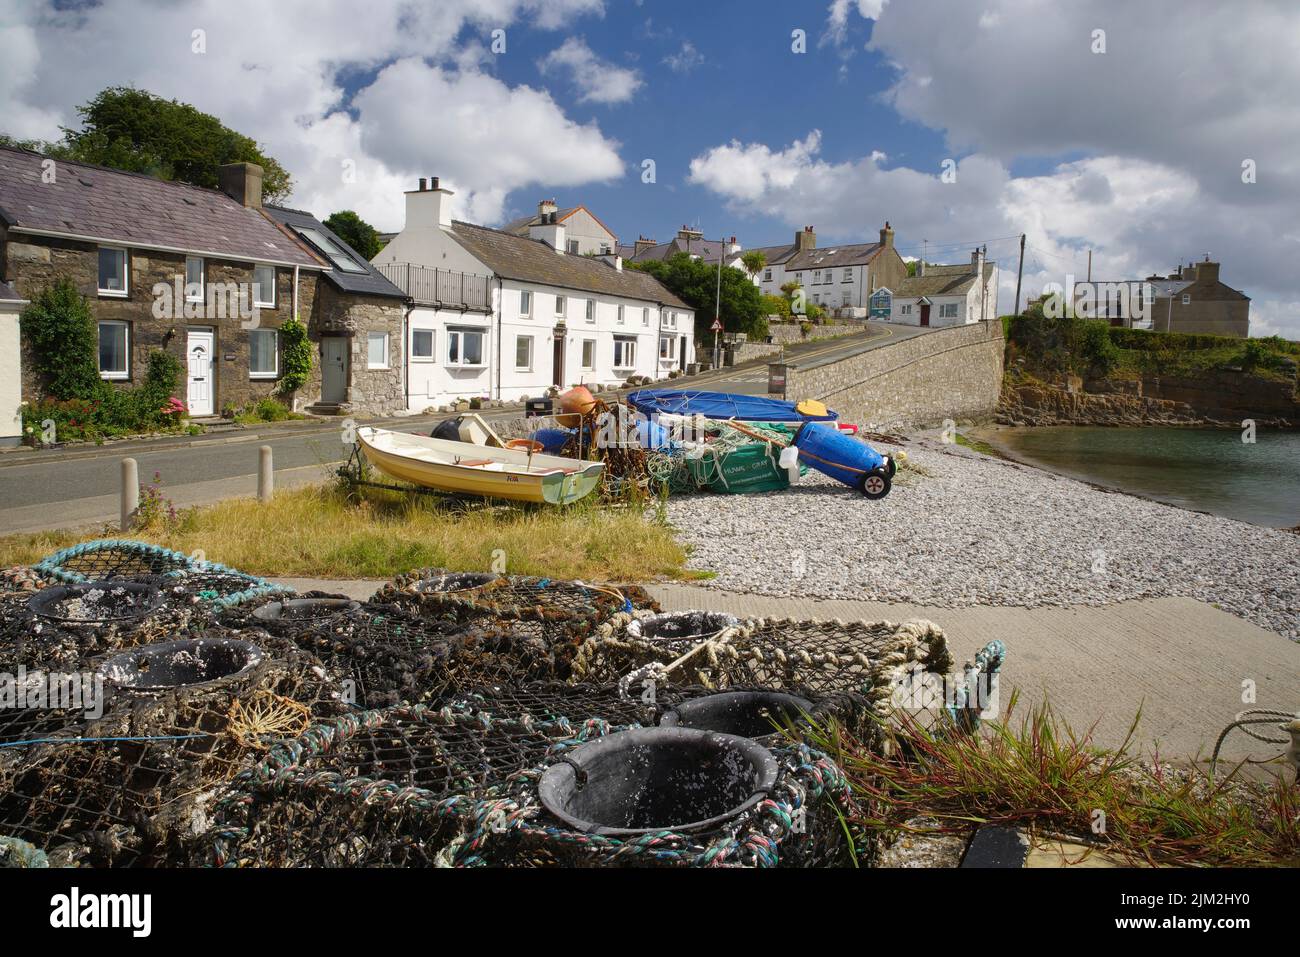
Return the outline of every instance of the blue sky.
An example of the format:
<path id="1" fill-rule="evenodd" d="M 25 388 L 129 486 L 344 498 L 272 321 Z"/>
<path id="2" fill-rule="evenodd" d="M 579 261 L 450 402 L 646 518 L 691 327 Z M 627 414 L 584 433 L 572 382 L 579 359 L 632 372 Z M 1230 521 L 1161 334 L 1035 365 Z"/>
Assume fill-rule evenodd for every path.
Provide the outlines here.
<path id="1" fill-rule="evenodd" d="M 625 241 L 643 232 L 665 241 L 685 222 L 713 237 L 736 234 L 744 246 L 779 244 L 808 224 L 824 243 L 874 239 L 883 220 L 890 220 L 905 256 L 927 241 L 933 261 L 965 261 L 978 240 L 1000 264 L 1004 307 L 1012 302 L 1018 234 L 1027 234 L 1026 293 L 1084 274 L 1089 250 L 1099 279 L 1139 278 L 1208 255 L 1222 263 L 1222 279 L 1252 296 L 1252 333 L 1300 336 L 1300 230 L 1293 213 L 1300 185 L 1300 82 L 1300 4 L 1287 0 L 1224 4 L 1218 0 L 804 0 L 640 0 L 370 0 L 364 5 L 318 0 L 113 0 L 57 5 L 49 0 L 9 0 L 0 11 L 0 129 L 22 138 L 51 138 L 76 121 L 75 107 L 109 85 L 133 85 L 194 104 L 261 142 L 295 177 L 293 204 L 323 215 L 350 207 L 385 231 L 401 228 L 404 191 L 431 174 L 455 190 L 458 217 L 493 225 L 533 210 L 539 198 L 586 204 Z M 490 52 L 492 30 L 506 30 L 506 53 Z M 655 160 L 657 183 L 641 183 L 641 161 Z M 807 53 L 791 51 L 794 29 L 806 30 Z"/>

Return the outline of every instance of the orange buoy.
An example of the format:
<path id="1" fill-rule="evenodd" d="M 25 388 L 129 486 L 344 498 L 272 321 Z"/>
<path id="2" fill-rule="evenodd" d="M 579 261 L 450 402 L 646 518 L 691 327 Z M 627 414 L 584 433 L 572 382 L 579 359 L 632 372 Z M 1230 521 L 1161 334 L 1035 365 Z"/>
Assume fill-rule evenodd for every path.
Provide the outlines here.
<path id="1" fill-rule="evenodd" d="M 592 410 L 597 402 L 591 392 L 584 386 L 578 385 L 558 396 L 561 410 L 565 413 L 575 413 L 584 415 Z"/>

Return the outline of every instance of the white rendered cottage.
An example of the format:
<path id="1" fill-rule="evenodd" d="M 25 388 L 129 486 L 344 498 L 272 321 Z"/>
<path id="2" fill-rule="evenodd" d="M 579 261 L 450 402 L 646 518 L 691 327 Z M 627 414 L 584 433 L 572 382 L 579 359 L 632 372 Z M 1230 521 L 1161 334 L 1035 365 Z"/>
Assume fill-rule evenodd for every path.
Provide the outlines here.
<path id="1" fill-rule="evenodd" d="M 937 265 L 918 262 L 917 275 L 903 279 L 895 288 L 880 291 L 889 295 L 888 307 L 890 321 L 915 326 L 949 326 L 973 323 L 997 317 L 998 269 L 996 263 L 986 261 L 983 248 L 973 251 L 970 264 Z M 983 282 L 976 281 L 982 275 Z"/>
<path id="2" fill-rule="evenodd" d="M 406 224 L 373 261 L 380 271 L 415 300 L 408 321 L 408 407 L 415 412 L 462 398 L 516 399 L 541 395 L 552 386 L 621 384 L 633 375 L 664 379 L 694 360 L 694 311 L 651 275 L 624 267 L 619 255 L 592 257 L 567 253 L 566 228 L 552 213 L 530 227 L 527 237 L 451 219 L 450 192 L 435 178 L 406 193 Z"/>

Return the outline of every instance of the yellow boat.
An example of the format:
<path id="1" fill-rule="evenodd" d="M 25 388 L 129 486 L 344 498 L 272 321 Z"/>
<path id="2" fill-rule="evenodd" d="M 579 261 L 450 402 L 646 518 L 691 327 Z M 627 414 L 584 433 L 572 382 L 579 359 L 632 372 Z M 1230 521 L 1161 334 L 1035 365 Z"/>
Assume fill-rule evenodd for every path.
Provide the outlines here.
<path id="1" fill-rule="evenodd" d="M 389 476 L 423 487 L 451 493 L 541 503 L 566 504 L 583 498 L 599 484 L 603 463 L 584 461 L 508 448 L 498 448 L 367 427 L 362 427 L 356 434 L 369 463 Z"/>

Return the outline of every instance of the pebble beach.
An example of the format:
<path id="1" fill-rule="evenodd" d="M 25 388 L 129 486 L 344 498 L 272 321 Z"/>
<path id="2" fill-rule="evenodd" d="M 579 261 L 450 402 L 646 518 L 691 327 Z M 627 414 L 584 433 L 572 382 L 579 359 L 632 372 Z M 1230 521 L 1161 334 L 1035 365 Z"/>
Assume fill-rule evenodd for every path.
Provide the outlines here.
<path id="1" fill-rule="evenodd" d="M 767 595 L 902 602 L 943 607 L 982 605 L 1034 607 L 1104 604 L 1147 597 L 1184 596 L 1210 603 L 1291 640 L 1300 642 L 1300 535 L 1182 509 L 1093 486 L 1043 470 L 923 438 L 902 447 L 909 457 L 889 496 L 876 502 L 813 471 L 787 491 L 745 496 L 703 495 L 672 498 L 667 517 L 690 552 L 690 566 L 717 575 L 704 584 L 717 589 Z"/>

